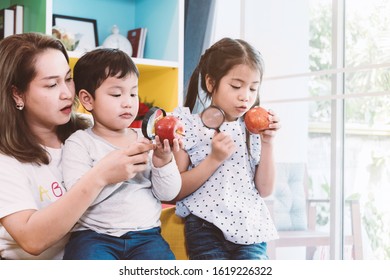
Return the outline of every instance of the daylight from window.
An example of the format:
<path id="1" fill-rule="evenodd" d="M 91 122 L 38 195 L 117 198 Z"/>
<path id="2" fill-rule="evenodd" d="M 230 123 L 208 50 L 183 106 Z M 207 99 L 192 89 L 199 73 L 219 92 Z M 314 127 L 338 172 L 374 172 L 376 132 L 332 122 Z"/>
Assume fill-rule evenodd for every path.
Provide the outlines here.
<path id="1" fill-rule="evenodd" d="M 388 201 L 390 194 L 390 101 L 390 0 L 336 0 L 258 1 L 254 0 L 238 1 L 217 1 L 217 11 L 215 15 L 213 41 L 225 36 L 244 38 L 256 46 L 263 54 L 266 66 L 264 79 L 260 94 L 261 105 L 274 110 L 281 118 L 283 127 L 278 134 L 275 148 L 278 172 L 277 183 L 273 199 L 277 202 L 275 206 L 275 222 L 280 230 L 312 228 L 328 237 L 330 243 L 326 245 L 320 242 L 310 248 L 302 245 L 290 248 L 276 247 L 276 259 L 283 259 L 390 259 L 390 207 Z M 229 30 L 223 28 L 223 22 L 228 22 Z M 311 211 L 309 205 L 314 205 L 315 211 Z M 338 244 L 340 232 L 343 237 Z"/>

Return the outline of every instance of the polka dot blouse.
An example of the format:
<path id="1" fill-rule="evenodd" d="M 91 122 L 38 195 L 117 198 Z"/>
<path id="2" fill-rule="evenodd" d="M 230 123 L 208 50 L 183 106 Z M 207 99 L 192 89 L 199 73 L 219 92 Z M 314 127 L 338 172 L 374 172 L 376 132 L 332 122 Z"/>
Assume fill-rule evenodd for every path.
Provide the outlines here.
<path id="1" fill-rule="evenodd" d="M 191 213 L 212 223 L 222 230 L 226 239 L 232 242 L 240 244 L 250 244 L 269 241 L 277 238 L 277 232 L 265 203 L 255 187 L 254 180 L 255 168 L 260 159 L 260 140 L 258 135 L 250 135 L 251 155 L 248 154 L 246 140 L 245 125 L 242 118 L 236 121 L 223 123 L 220 130 L 231 134 L 237 148 L 234 154 L 223 163 L 205 183 L 196 191 L 176 204 L 176 214 L 184 218 Z M 184 141 L 184 147 L 190 158 L 191 164 L 190 168 L 196 167 L 211 151 L 211 141 L 215 131 L 207 128 L 202 123 L 198 114 L 192 115 L 188 108 L 178 107 L 174 113 L 185 125 L 186 135 Z"/>

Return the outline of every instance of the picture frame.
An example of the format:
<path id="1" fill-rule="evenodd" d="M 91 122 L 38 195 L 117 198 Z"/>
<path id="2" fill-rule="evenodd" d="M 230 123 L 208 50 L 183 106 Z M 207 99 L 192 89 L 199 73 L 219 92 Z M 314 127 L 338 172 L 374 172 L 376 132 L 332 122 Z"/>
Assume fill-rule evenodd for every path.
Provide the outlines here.
<path id="1" fill-rule="evenodd" d="M 71 33 L 79 38 L 79 42 L 75 50 L 76 51 L 88 51 L 93 49 L 97 47 L 98 45 L 97 20 L 93 19 L 83 18 L 79 17 L 69 16 L 65 15 L 53 14 L 53 27 L 61 28 L 65 32 Z"/>

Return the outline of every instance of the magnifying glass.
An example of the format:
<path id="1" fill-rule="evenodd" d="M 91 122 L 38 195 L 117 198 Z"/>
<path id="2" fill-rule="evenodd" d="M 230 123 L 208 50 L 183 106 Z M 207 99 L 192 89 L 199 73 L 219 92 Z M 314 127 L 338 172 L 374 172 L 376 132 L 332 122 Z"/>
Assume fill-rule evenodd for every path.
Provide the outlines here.
<path id="1" fill-rule="evenodd" d="M 219 128 L 223 123 L 225 120 L 225 114 L 223 110 L 216 106 L 212 105 L 207 108 L 201 113 L 201 118 L 202 122 L 207 128 L 214 129 L 218 132 L 220 132 Z"/>
<path id="2" fill-rule="evenodd" d="M 152 107 L 146 114 L 143 119 L 141 128 L 143 134 L 147 139 L 152 140 L 155 138 L 155 123 L 161 118 L 162 118 L 166 116 L 166 111 L 158 107 Z"/>

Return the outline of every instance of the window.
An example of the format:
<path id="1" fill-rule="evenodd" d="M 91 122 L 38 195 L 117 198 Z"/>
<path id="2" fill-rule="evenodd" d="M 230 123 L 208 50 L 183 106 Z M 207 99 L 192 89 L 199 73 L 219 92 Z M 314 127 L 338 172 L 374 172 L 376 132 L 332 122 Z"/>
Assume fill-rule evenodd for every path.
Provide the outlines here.
<path id="1" fill-rule="evenodd" d="M 277 161 L 284 163 L 304 163 L 307 171 L 306 189 L 309 198 L 330 199 L 331 204 L 318 206 L 316 220 L 317 226 L 329 235 L 332 241 L 330 246 L 316 248 L 314 259 L 350 259 L 354 257 L 351 246 L 345 245 L 342 236 L 350 234 L 353 222 L 348 206 L 349 201 L 358 200 L 360 207 L 360 216 L 363 259 L 390 259 L 390 208 L 387 201 L 390 195 L 390 79 L 390 0 L 299 0 L 295 1 L 235 0 L 218 0 L 216 6 L 212 43 L 225 36 L 246 39 L 261 51 L 265 60 L 265 74 L 260 96 L 262 106 L 274 109 L 282 119 L 282 127 L 276 139 L 275 148 Z M 277 258 L 294 259 L 306 258 L 303 248 L 284 248 L 277 251 Z M 236 26 L 227 29 L 223 26 Z"/>

